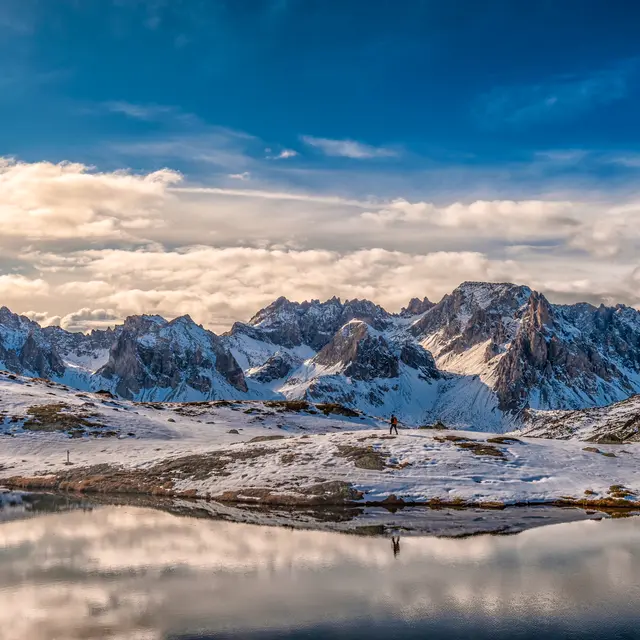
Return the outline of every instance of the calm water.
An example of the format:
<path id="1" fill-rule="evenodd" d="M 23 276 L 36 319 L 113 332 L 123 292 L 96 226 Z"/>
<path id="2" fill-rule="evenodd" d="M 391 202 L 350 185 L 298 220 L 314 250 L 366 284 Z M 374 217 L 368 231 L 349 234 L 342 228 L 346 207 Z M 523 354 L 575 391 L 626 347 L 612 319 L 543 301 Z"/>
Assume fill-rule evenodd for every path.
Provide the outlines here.
<path id="1" fill-rule="evenodd" d="M 0 636 L 1 640 L 220 638 L 640 638 L 640 518 L 587 521 L 545 526 L 509 536 L 483 535 L 460 539 L 413 536 L 395 539 L 232 523 L 200 518 L 178 517 L 161 511 L 125 506 L 107 506 L 88 511 L 40 514 L 26 519 L 6 519 L 0 523 Z"/>

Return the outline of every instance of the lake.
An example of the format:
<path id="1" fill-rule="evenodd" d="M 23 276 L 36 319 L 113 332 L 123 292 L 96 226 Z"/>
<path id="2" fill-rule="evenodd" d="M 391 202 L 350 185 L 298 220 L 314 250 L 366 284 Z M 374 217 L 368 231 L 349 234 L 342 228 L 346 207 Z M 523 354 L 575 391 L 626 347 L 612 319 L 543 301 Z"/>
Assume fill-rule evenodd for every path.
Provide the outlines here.
<path id="1" fill-rule="evenodd" d="M 636 517 L 562 522 L 528 529 L 513 535 L 477 535 L 453 538 L 419 534 L 414 527 L 402 528 L 403 514 L 394 514 L 396 530 L 387 528 L 384 536 L 241 523 L 172 513 L 146 506 L 70 503 L 67 510 L 8 510 L 0 520 L 0 639 L 5 640 L 144 639 L 275 638 L 640 638 L 640 519 Z M 374 534 L 376 528 L 360 528 Z M 421 517 L 429 519 L 429 509 Z"/>

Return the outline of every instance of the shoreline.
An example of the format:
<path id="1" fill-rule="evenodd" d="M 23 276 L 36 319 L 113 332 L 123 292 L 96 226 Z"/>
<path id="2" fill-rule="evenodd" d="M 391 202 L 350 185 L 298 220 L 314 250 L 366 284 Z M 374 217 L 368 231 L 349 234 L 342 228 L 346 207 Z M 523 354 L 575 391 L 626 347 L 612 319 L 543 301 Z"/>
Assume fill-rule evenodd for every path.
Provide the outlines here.
<path id="1" fill-rule="evenodd" d="M 483 535 L 511 535 L 539 527 L 586 520 L 597 521 L 635 516 L 639 511 L 630 509 L 586 509 L 574 506 L 530 505 L 506 506 L 502 509 L 421 504 L 413 506 L 405 504 L 395 506 L 378 504 L 324 505 L 231 504 L 199 499 L 129 494 L 108 494 L 44 491 L 3 493 L 0 486 L 0 523 L 19 519 L 106 508 L 127 508 L 165 512 L 177 517 L 218 520 L 234 523 L 340 533 L 363 536 L 402 537 L 429 536 L 448 538 L 462 538 Z"/>
<path id="2" fill-rule="evenodd" d="M 313 495 L 309 496 L 273 493 L 271 488 L 249 487 L 245 490 L 227 491 L 219 495 L 199 494 L 194 490 L 174 491 L 170 489 L 157 488 L 147 491 L 138 490 L 131 486 L 100 488 L 91 484 L 94 479 L 90 476 L 73 482 L 47 476 L 26 478 L 20 477 L 0 478 L 0 490 L 5 489 L 14 492 L 52 492 L 60 495 L 79 496 L 119 496 L 179 499 L 211 502 L 229 505 L 299 508 L 318 507 L 336 508 L 379 507 L 394 511 L 407 508 L 450 509 L 462 510 L 467 509 L 502 510 L 509 508 L 542 507 L 575 508 L 616 512 L 627 512 L 640 510 L 640 501 L 633 501 L 622 498 L 592 499 L 557 499 L 504 502 L 481 500 L 477 501 L 447 500 L 436 498 L 425 500 L 405 500 L 392 494 L 381 500 L 358 500 L 335 497 L 339 493 L 356 489 L 342 485 L 334 491 L 329 490 L 326 495 Z M 118 468 L 117 473 L 121 474 L 122 470 Z"/>
<path id="3" fill-rule="evenodd" d="M 510 434 L 431 428 L 400 429 L 399 435 L 389 435 L 387 425 L 375 417 L 338 411 L 321 412 L 289 403 L 240 403 L 216 401 L 180 404 L 152 404 L 131 402 L 96 393 L 78 392 L 26 379 L 0 383 L 4 417 L 0 425 L 0 484 L 19 489 L 73 491 L 89 494 L 125 494 L 204 499 L 226 504 L 259 504 L 285 506 L 412 506 L 502 509 L 508 506 L 550 505 L 596 509 L 609 508 L 630 511 L 640 508 L 640 442 L 595 445 L 580 441 L 543 439 Z"/>

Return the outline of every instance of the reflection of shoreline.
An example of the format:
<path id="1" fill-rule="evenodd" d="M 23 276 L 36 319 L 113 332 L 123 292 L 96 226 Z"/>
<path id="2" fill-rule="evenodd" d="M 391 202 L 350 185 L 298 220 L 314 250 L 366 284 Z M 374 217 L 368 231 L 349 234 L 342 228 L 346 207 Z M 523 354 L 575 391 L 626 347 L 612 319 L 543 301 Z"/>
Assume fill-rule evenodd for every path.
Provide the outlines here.
<path id="1" fill-rule="evenodd" d="M 316 624 L 320 620 L 347 620 L 358 616 L 393 615 L 411 619 L 446 611 L 472 616 L 496 615 L 554 616 L 593 605 L 599 613 L 613 607 L 618 612 L 636 611 L 640 579 L 640 519 L 572 523 L 530 530 L 516 536 L 481 536 L 463 539 L 403 537 L 401 555 L 389 553 L 389 539 L 238 524 L 204 519 L 178 518 L 162 512 L 126 507 L 104 507 L 91 513 L 69 512 L 0 525 L 0 640 L 54 638 L 50 624 L 62 625 L 57 637 L 76 638 L 87 623 L 87 611 L 93 611 L 91 625 L 117 624 L 122 638 L 135 637 L 132 630 L 148 629 L 151 637 L 166 637 L 166 630 L 238 628 Z M 44 625 L 36 617 L 17 613 L 43 611 L 52 612 Z M 6 634 L 20 624 L 21 636 Z"/>
<path id="2" fill-rule="evenodd" d="M 541 505 L 526 507 L 512 507 L 501 510 L 476 508 L 464 509 L 417 507 L 326 507 L 304 508 L 257 505 L 223 504 L 210 501 L 148 496 L 144 495 L 57 493 L 22 493 L 26 507 L 20 511 L 28 518 L 35 513 L 64 511 L 76 509 L 90 509 L 96 506 L 121 505 L 155 509 L 181 516 L 254 524 L 284 526 L 300 529 L 341 531 L 363 535 L 395 535 L 402 530 L 403 536 L 428 535 L 447 537 L 461 537 L 488 533 L 510 535 L 535 527 L 587 519 L 602 519 L 602 513 L 571 507 L 557 507 Z M 6 518 L 7 512 L 0 507 L 0 522 Z M 20 518 L 18 509 L 10 519 Z M 629 516 L 634 514 L 630 512 L 619 515 Z"/>

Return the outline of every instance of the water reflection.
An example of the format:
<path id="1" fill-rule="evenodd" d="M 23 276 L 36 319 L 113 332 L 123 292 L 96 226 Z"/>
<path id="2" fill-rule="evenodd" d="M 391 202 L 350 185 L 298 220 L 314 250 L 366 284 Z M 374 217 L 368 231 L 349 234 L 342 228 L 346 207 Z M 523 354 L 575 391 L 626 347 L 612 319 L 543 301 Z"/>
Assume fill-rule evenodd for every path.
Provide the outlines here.
<path id="1" fill-rule="evenodd" d="M 572 632 L 575 637 L 635 637 L 640 591 L 640 519 L 577 522 L 543 527 L 512 536 L 480 536 L 464 539 L 420 537 L 367 537 L 317 531 L 304 531 L 172 516 L 165 512 L 131 507 L 104 507 L 93 510 L 52 514 L 0 524 L 0 639 L 5 640 L 35 640 L 103 638 L 142 639 L 226 637 L 281 637 L 305 633 L 305 637 L 426 637 L 535 637 Z"/>

